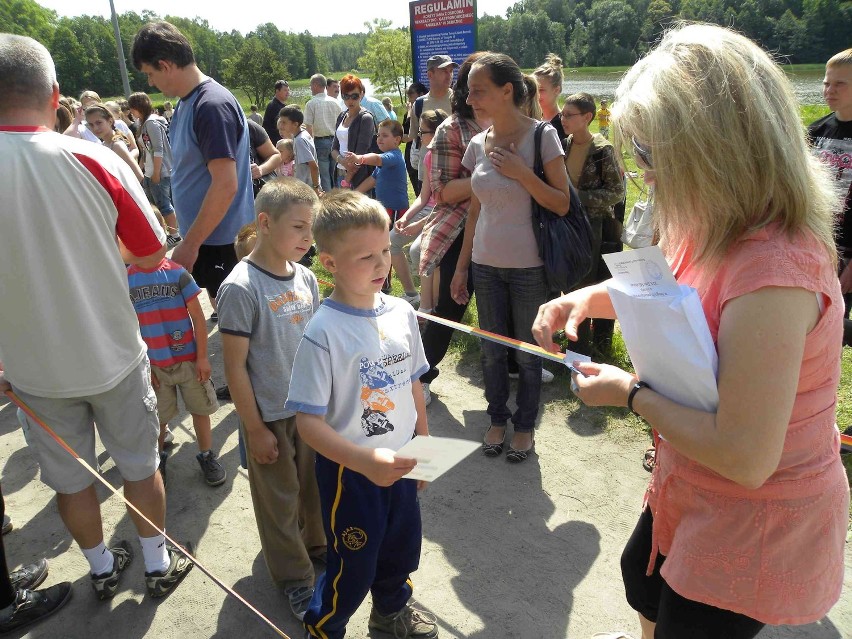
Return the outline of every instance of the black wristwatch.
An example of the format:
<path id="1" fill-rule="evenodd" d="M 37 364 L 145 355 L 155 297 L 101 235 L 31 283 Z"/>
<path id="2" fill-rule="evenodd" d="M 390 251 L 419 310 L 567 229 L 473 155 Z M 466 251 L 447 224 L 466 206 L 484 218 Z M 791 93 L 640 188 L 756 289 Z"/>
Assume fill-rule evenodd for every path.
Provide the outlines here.
<path id="1" fill-rule="evenodd" d="M 633 402 L 634 398 L 638 391 L 644 388 L 650 388 L 649 384 L 642 381 L 638 381 L 632 388 L 629 393 L 627 402 L 627 406 L 632 413 L 637 416 L 642 417 L 633 409 Z"/>

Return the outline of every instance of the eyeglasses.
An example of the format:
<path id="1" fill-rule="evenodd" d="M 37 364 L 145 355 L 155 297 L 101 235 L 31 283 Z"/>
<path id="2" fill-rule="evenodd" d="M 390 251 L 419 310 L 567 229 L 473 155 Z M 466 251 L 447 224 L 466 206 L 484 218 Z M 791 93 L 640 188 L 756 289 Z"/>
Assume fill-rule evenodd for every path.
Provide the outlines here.
<path id="1" fill-rule="evenodd" d="M 421 129 L 420 131 L 420 135 L 422 136 L 427 135 L 434 135 L 435 131 L 433 130 L 425 130 Z"/>
<path id="2" fill-rule="evenodd" d="M 582 113 L 567 113 L 563 112 L 559 114 L 562 119 L 570 119 L 570 118 L 575 116 L 582 115 Z"/>
<path id="3" fill-rule="evenodd" d="M 651 149 L 639 143 L 634 136 L 632 139 L 632 145 L 635 154 L 648 169 L 653 169 L 652 156 Z"/>
<path id="4" fill-rule="evenodd" d="M 360 93 L 350 93 L 352 94 L 343 93 L 341 96 L 343 100 L 349 100 L 360 99 Z"/>

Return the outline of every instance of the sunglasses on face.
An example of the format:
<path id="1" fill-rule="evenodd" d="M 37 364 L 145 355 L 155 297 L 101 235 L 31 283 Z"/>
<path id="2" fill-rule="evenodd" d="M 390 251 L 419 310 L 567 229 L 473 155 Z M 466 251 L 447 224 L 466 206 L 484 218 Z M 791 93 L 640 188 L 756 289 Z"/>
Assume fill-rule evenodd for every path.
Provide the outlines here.
<path id="1" fill-rule="evenodd" d="M 353 93 L 349 94 L 345 93 L 340 96 L 345 100 L 350 100 L 360 99 L 360 93 Z"/>
<path id="2" fill-rule="evenodd" d="M 632 139 L 632 144 L 635 155 L 646 165 L 648 169 L 652 169 L 653 167 L 651 150 L 647 147 L 639 143 L 634 136 Z"/>

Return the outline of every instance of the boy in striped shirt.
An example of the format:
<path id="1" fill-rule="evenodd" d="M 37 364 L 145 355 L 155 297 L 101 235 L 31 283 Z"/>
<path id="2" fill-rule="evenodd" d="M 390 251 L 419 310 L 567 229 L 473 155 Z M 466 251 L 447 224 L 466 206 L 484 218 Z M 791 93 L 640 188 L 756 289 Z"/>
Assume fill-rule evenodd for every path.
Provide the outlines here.
<path id="1" fill-rule="evenodd" d="M 191 275 L 179 264 L 165 257 L 128 266 L 130 296 L 139 321 L 141 334 L 148 348 L 148 355 L 151 365 L 151 381 L 157 397 L 160 430 L 159 447 L 161 459 L 160 468 L 165 483 L 165 466 L 167 455 L 163 450 L 168 422 L 178 415 L 177 393 L 178 389 L 191 416 L 199 448 L 197 456 L 206 483 L 211 486 L 218 486 L 225 482 L 227 474 L 212 449 L 211 415 L 219 409 L 215 391 L 210 380 L 211 368 L 207 352 L 207 335 L 204 315 L 198 296 L 201 290 Z M 165 228 L 165 222 L 155 208 L 155 213 Z M 194 327 L 201 328 L 196 333 Z"/>

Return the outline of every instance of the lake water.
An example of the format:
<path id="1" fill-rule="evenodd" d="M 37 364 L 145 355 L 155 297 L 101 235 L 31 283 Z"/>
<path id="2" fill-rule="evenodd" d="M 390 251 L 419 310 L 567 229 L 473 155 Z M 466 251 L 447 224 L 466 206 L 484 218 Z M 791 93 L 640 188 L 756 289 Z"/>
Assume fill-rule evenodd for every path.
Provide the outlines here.
<path id="1" fill-rule="evenodd" d="M 624 72 L 606 73 L 569 73 L 565 77 L 562 90 L 563 96 L 583 91 L 591 94 L 597 98 L 613 98 L 623 73 Z M 797 99 L 802 104 L 823 104 L 822 90 L 823 70 L 787 74 L 793 84 Z"/>
<path id="2" fill-rule="evenodd" d="M 605 98 L 612 99 L 624 72 L 604 73 L 570 73 L 566 74 L 562 89 L 562 97 L 579 92 L 588 92 L 598 99 Z M 801 104 L 823 104 L 822 90 L 823 70 L 787 74 L 793 83 L 796 96 Z M 368 78 L 360 77 L 368 95 L 374 95 L 374 87 Z M 294 95 L 309 97 L 310 90 L 306 88 L 293 90 Z M 382 96 L 390 95 L 397 103 L 399 99 L 396 94 L 386 93 L 378 93 Z"/>

